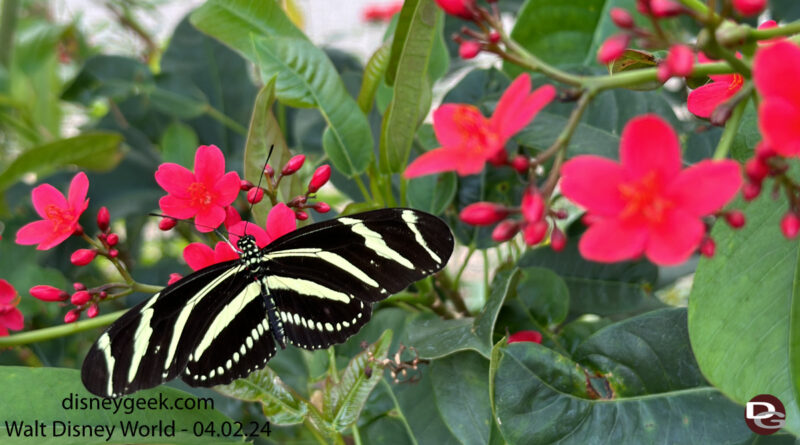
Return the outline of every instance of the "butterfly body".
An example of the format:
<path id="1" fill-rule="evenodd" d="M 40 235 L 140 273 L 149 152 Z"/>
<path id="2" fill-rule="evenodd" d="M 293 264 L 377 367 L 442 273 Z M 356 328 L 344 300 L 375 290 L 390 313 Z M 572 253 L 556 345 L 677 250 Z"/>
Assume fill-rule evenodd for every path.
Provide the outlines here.
<path id="1" fill-rule="evenodd" d="M 307 226 L 290 233 L 259 250 L 252 236 L 244 236 L 236 243 L 242 255 L 240 259 L 212 265 L 187 276 L 130 310 L 105 331 L 88 353 L 82 368 L 82 381 L 93 394 L 108 397 L 119 397 L 179 377 L 191 386 L 212 386 L 231 382 L 265 366 L 278 347 L 289 345 L 311 350 L 322 349 L 345 340 L 357 332 L 371 317 L 372 304 L 406 288 L 410 284 L 443 268 L 453 250 L 452 234 L 446 224 L 434 216 L 411 209 L 384 209 L 331 220 Z"/>

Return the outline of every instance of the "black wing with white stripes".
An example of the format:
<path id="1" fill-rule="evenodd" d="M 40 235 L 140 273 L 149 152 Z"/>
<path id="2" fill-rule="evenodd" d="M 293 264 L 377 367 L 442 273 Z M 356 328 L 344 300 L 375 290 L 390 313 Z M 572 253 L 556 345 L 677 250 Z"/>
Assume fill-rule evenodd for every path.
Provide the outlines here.
<path id="1" fill-rule="evenodd" d="M 88 353 L 82 368 L 82 379 L 88 390 L 100 396 L 116 397 L 155 386 L 179 376 L 191 386 L 211 386 L 228 383 L 263 367 L 274 354 L 278 345 L 283 347 L 285 343 L 308 349 L 324 348 L 344 341 L 359 330 L 371 317 L 372 304 L 443 268 L 453 251 L 453 237 L 447 225 L 437 217 L 414 210 L 392 208 L 357 214 L 303 227 L 278 239 L 259 252 L 250 236 L 239 241 L 242 258 L 202 269 L 180 280 L 132 309 L 105 331 Z"/>

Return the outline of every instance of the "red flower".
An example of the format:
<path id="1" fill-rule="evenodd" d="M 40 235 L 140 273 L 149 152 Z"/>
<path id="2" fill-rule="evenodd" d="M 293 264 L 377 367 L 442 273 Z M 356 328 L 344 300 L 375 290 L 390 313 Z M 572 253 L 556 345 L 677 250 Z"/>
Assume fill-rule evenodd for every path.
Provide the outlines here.
<path id="1" fill-rule="evenodd" d="M 737 73 L 732 74 L 710 75 L 712 82 L 697 88 L 690 92 L 688 96 L 687 104 L 689 111 L 699 117 L 705 118 L 709 118 L 716 107 L 727 100 L 739 91 L 743 85 L 744 81 L 743 77 Z M 714 62 L 706 56 L 703 53 L 699 53 L 698 58 L 700 63 Z"/>
<path id="2" fill-rule="evenodd" d="M 396 1 L 388 4 L 371 4 L 366 6 L 362 11 L 362 17 L 364 21 L 382 21 L 386 22 L 391 21 L 393 16 L 401 11 L 403 5 L 403 1 Z"/>
<path id="3" fill-rule="evenodd" d="M 469 20 L 473 20 L 477 15 L 476 9 L 477 9 L 475 0 L 435 0 L 439 7 L 445 11 L 445 13 Z"/>
<path id="4" fill-rule="evenodd" d="M 479 173 L 487 161 L 498 156 L 505 156 L 505 143 L 515 134 L 531 122 L 536 114 L 555 97 L 555 88 L 549 85 L 542 86 L 531 93 L 531 82 L 528 74 L 521 74 L 509 87 L 500 99 L 494 112 L 490 119 L 485 118 L 475 106 L 463 104 L 447 104 L 438 108 L 433 115 L 435 133 L 442 147 L 430 151 L 418 157 L 406 169 L 404 175 L 409 178 L 446 171 L 455 171 L 461 176 Z"/>
<path id="5" fill-rule="evenodd" d="M 67 198 L 50 184 L 43 184 L 33 189 L 32 194 L 32 201 L 36 211 L 43 219 L 28 224 L 19 229 L 16 235 L 16 243 L 23 245 L 38 244 L 37 249 L 42 250 L 47 250 L 61 243 L 74 233 L 79 228 L 78 219 L 88 206 L 90 200 L 86 199 L 89 183 L 88 179 L 84 173 L 80 172 L 72 179 L 69 189 Z"/>
<path id="6" fill-rule="evenodd" d="M 235 200 L 240 190 L 240 178 L 236 172 L 225 173 L 225 161 L 221 151 L 215 146 L 199 146 L 196 152 L 194 164 L 194 173 L 182 166 L 172 163 L 161 164 L 155 174 L 156 182 L 169 193 L 159 200 L 160 209 L 166 214 L 177 219 L 195 218 L 195 225 L 199 232 L 211 232 L 225 220 L 225 208 Z"/>
<path id="7" fill-rule="evenodd" d="M 588 229 L 580 240 L 579 247 L 582 256 L 592 261 L 611 262 L 633 259 L 644 253 L 654 263 L 665 265 L 677 264 L 686 260 L 699 246 L 705 234 L 705 226 L 701 218 L 717 211 L 733 198 L 742 182 L 739 164 L 731 160 L 701 162 L 681 171 L 680 145 L 674 130 L 660 118 L 654 115 L 645 115 L 631 120 L 623 130 L 620 148 L 621 163 L 597 156 L 578 156 L 565 163 L 562 169 L 561 189 L 564 196 L 587 209 Z"/>
<path id="8" fill-rule="evenodd" d="M 217 263 L 238 259 L 239 255 L 226 243 L 221 241 L 216 244 L 214 249 L 205 244 L 197 242 L 190 244 L 184 248 L 183 253 L 184 259 L 189 267 L 196 271 Z"/>
<path id="9" fill-rule="evenodd" d="M 783 156 L 800 156 L 800 87 L 795 80 L 800 76 L 800 48 L 788 41 L 781 41 L 770 45 L 760 47 L 755 56 L 753 67 L 753 75 L 756 87 L 763 99 L 759 106 L 759 127 L 767 145 Z"/>
<path id="10" fill-rule="evenodd" d="M 528 330 L 526 331 L 520 331 L 510 335 L 508 339 L 507 343 L 510 344 L 518 342 L 531 342 L 541 344 L 542 340 L 542 334 L 537 331 L 533 330 Z"/>
<path id="11" fill-rule="evenodd" d="M 5 280 L 0 279 L 0 336 L 6 336 L 9 334 L 8 330 L 19 330 L 23 329 L 24 321 L 24 317 L 20 310 L 16 307 L 19 302 L 17 293 L 13 286 Z"/>
<path id="12" fill-rule="evenodd" d="M 767 0 L 733 0 L 733 7 L 740 15 L 745 16 L 752 16 L 758 14 L 765 9 Z"/>

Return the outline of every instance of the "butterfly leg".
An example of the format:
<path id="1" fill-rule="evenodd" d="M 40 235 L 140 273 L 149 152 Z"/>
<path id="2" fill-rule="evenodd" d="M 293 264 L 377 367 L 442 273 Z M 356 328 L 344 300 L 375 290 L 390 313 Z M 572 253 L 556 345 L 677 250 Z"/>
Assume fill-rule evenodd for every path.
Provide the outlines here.
<path id="1" fill-rule="evenodd" d="M 283 324 L 277 313 L 275 302 L 271 295 L 269 293 L 268 287 L 266 283 L 266 278 L 262 278 L 260 282 L 261 290 L 261 294 L 264 299 L 270 329 L 277 343 L 280 345 L 281 349 L 285 349 L 285 336 Z"/>

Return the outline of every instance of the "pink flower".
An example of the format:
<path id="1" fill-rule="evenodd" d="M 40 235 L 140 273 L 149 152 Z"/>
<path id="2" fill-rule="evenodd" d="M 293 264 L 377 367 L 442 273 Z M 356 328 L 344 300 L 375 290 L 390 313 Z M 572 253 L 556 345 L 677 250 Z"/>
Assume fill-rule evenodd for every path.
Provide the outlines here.
<path id="1" fill-rule="evenodd" d="M 196 271 L 217 263 L 238 259 L 239 257 L 238 253 L 233 250 L 227 243 L 221 241 L 216 244 L 214 249 L 205 244 L 197 242 L 190 244 L 184 248 L 183 253 L 184 259 L 189 267 Z"/>
<path id="2" fill-rule="evenodd" d="M 20 310 L 16 307 L 19 302 L 17 293 L 13 286 L 5 280 L 0 279 L 0 336 L 7 336 L 10 330 L 21 330 L 24 326 L 24 317 Z"/>
<path id="3" fill-rule="evenodd" d="M 759 127 L 767 145 L 783 156 L 800 156 L 800 87 L 795 80 L 800 76 L 800 48 L 788 41 L 782 41 L 769 45 L 760 47 L 756 53 L 753 66 L 753 75 L 756 88 L 762 97 L 758 112 L 759 118 Z"/>
<path id="4" fill-rule="evenodd" d="M 698 248 L 706 232 L 702 218 L 717 211 L 732 199 L 739 189 L 742 181 L 739 164 L 731 160 L 701 162 L 681 171 L 680 145 L 674 130 L 657 115 L 644 115 L 631 120 L 623 130 L 620 148 L 621 163 L 597 156 L 578 156 L 565 163 L 562 168 L 561 190 L 564 196 L 587 209 L 588 229 L 580 240 L 579 247 L 582 256 L 593 261 L 612 262 L 634 259 L 644 253 L 652 262 L 663 265 L 671 265 L 683 262 Z"/>
<path id="5" fill-rule="evenodd" d="M 390 22 L 393 16 L 401 11 L 403 5 L 403 1 L 396 1 L 388 4 L 368 4 L 362 11 L 362 17 L 364 21 L 377 21 Z"/>
<path id="6" fill-rule="evenodd" d="M 525 331 L 520 331 L 510 335 L 507 342 L 509 344 L 520 342 L 531 342 L 541 344 L 542 340 L 542 334 L 537 331 L 533 330 L 529 330 Z"/>
<path id="7" fill-rule="evenodd" d="M 421 155 L 410 164 L 403 175 L 408 178 L 446 171 L 456 171 L 460 176 L 479 173 L 487 161 L 505 155 L 505 143 L 516 133 L 534 119 L 535 115 L 555 97 L 555 88 L 549 85 L 542 86 L 531 93 L 531 82 L 528 74 L 522 74 L 512 83 L 501 97 L 491 118 L 485 118 L 475 106 L 463 104 L 446 104 L 438 108 L 433 115 L 435 133 L 442 146 Z"/>
<path id="8" fill-rule="evenodd" d="M 225 161 L 221 151 L 215 146 L 199 146 L 196 152 L 194 164 L 194 173 L 182 166 L 172 163 L 161 164 L 155 174 L 156 181 L 169 194 L 160 199 L 159 204 L 162 211 L 169 216 L 179 219 L 195 218 L 195 225 L 199 232 L 211 232 L 224 221 L 226 216 L 225 208 L 235 200 L 240 190 L 240 178 L 236 172 L 225 173 Z"/>
<path id="9" fill-rule="evenodd" d="M 78 223 L 80 215 L 87 209 L 89 201 L 86 197 L 89 185 L 88 177 L 81 171 L 72 179 L 68 193 L 68 198 L 51 185 L 43 184 L 33 189 L 32 194 L 32 201 L 36 211 L 43 219 L 28 224 L 19 229 L 16 235 L 16 243 L 23 245 L 38 244 L 37 249 L 42 250 L 47 250 L 61 243 L 74 233 L 80 227 Z"/>
<path id="10" fill-rule="evenodd" d="M 710 75 L 712 82 L 697 88 L 690 92 L 688 96 L 687 104 L 689 111 L 699 117 L 705 118 L 709 118 L 717 106 L 726 101 L 740 90 L 743 85 L 744 81 L 743 77 L 737 73 L 732 74 Z M 698 57 L 700 64 L 714 61 L 706 57 L 703 53 L 699 53 Z"/>
<path id="11" fill-rule="evenodd" d="M 446 14 L 453 15 L 468 20 L 473 20 L 477 15 L 477 9 L 475 0 L 435 0 L 439 7 L 444 10 Z"/>

